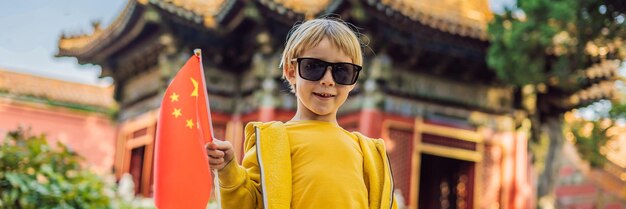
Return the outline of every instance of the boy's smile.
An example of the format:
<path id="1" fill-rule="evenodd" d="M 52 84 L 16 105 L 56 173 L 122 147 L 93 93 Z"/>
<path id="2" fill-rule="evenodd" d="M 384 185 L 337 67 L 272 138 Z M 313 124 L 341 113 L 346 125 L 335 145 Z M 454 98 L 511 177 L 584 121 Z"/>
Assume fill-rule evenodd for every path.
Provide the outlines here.
<path id="1" fill-rule="evenodd" d="M 336 123 L 336 115 L 339 108 L 346 100 L 349 93 L 356 85 L 347 85 L 337 84 L 333 78 L 332 73 L 332 67 L 328 66 L 322 78 L 316 81 L 306 80 L 299 75 L 297 62 L 293 62 L 290 66 L 287 72 L 286 77 L 291 84 L 295 84 L 295 93 L 298 100 L 298 105 L 296 114 L 292 120 L 316 120 L 332 122 Z M 352 59 L 337 47 L 332 44 L 328 38 L 324 38 L 314 47 L 305 50 L 297 57 L 313 58 L 332 63 L 352 63 Z"/>
<path id="2" fill-rule="evenodd" d="M 320 97 L 321 100 L 329 100 L 333 97 L 335 97 L 335 95 L 333 94 L 327 93 L 323 93 L 313 92 L 314 95 L 318 97 Z"/>

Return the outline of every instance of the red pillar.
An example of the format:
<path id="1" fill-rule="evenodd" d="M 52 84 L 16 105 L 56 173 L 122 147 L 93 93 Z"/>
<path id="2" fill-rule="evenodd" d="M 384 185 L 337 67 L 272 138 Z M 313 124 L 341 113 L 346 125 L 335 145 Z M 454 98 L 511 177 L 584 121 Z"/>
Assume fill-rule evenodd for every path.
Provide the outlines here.
<path id="1" fill-rule="evenodd" d="M 267 122 L 271 121 L 276 120 L 275 112 L 275 108 L 273 107 L 260 107 L 259 110 L 259 116 L 258 120 L 261 122 Z"/>
<path id="2" fill-rule="evenodd" d="M 522 131 L 517 131 L 515 139 L 515 187 L 514 204 L 515 208 L 521 208 L 526 209 L 532 207 L 529 204 L 531 192 L 531 187 L 528 176 L 528 165 L 527 136 L 526 132 Z"/>
<path id="3" fill-rule="evenodd" d="M 381 136 L 383 116 L 383 112 L 377 109 L 363 109 L 361 111 L 359 123 L 359 132 L 369 137 L 376 138 L 380 138 Z"/>

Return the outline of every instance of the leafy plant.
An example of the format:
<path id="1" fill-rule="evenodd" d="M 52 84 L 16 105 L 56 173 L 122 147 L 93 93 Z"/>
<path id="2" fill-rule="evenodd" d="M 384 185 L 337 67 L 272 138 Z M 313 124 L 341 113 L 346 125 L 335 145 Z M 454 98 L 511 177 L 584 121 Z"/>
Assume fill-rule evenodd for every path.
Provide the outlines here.
<path id="1" fill-rule="evenodd" d="M 106 194 L 113 192 L 103 179 L 81 166 L 82 158 L 60 142 L 53 146 L 48 145 L 45 135 L 30 135 L 29 131 L 19 128 L 9 133 L 0 146 L 0 208 L 22 208 L 26 209 L 53 208 L 110 208 L 111 195 Z"/>

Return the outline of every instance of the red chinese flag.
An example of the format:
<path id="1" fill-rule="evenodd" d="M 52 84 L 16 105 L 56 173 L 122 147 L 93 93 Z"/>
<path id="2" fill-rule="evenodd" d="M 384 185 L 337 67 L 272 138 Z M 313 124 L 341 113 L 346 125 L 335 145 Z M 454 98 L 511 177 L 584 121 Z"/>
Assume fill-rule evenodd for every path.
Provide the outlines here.
<path id="1" fill-rule="evenodd" d="M 163 98 L 157 125 L 154 182 L 155 190 L 154 197 L 157 208 L 162 209 L 206 209 L 212 187 L 212 180 L 206 152 L 204 148 L 204 143 L 212 141 L 212 131 L 205 83 L 200 56 L 199 52 L 190 58 L 174 78 L 167 89 Z"/>

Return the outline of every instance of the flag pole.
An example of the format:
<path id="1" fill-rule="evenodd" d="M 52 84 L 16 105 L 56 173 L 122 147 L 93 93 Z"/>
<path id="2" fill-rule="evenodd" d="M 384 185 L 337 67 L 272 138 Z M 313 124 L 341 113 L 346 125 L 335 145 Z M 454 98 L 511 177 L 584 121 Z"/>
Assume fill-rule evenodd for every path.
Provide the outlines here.
<path id="1" fill-rule="evenodd" d="M 218 174 L 217 169 L 213 169 L 212 171 L 214 179 L 214 190 L 217 203 L 218 207 L 218 209 L 222 209 L 221 205 L 221 201 L 220 188 Z M 197 48 L 193 50 L 194 55 L 199 57 L 200 59 L 200 64 L 202 72 L 202 78 L 203 86 L 206 86 L 206 83 L 204 75 L 204 69 L 202 63 L 201 54 L 202 56 L 201 49 Z M 212 141 L 214 138 L 213 132 L 212 121 L 208 119 L 209 123 L 209 127 L 211 134 Z M 207 96 L 205 98 L 207 106 L 209 105 L 208 99 L 208 95 L 204 94 Z M 205 115 L 207 116 L 200 116 L 210 118 L 210 115 Z M 210 114 L 210 112 L 207 107 L 204 108 L 207 108 L 207 113 Z M 203 89 L 204 92 L 207 89 Z"/>

